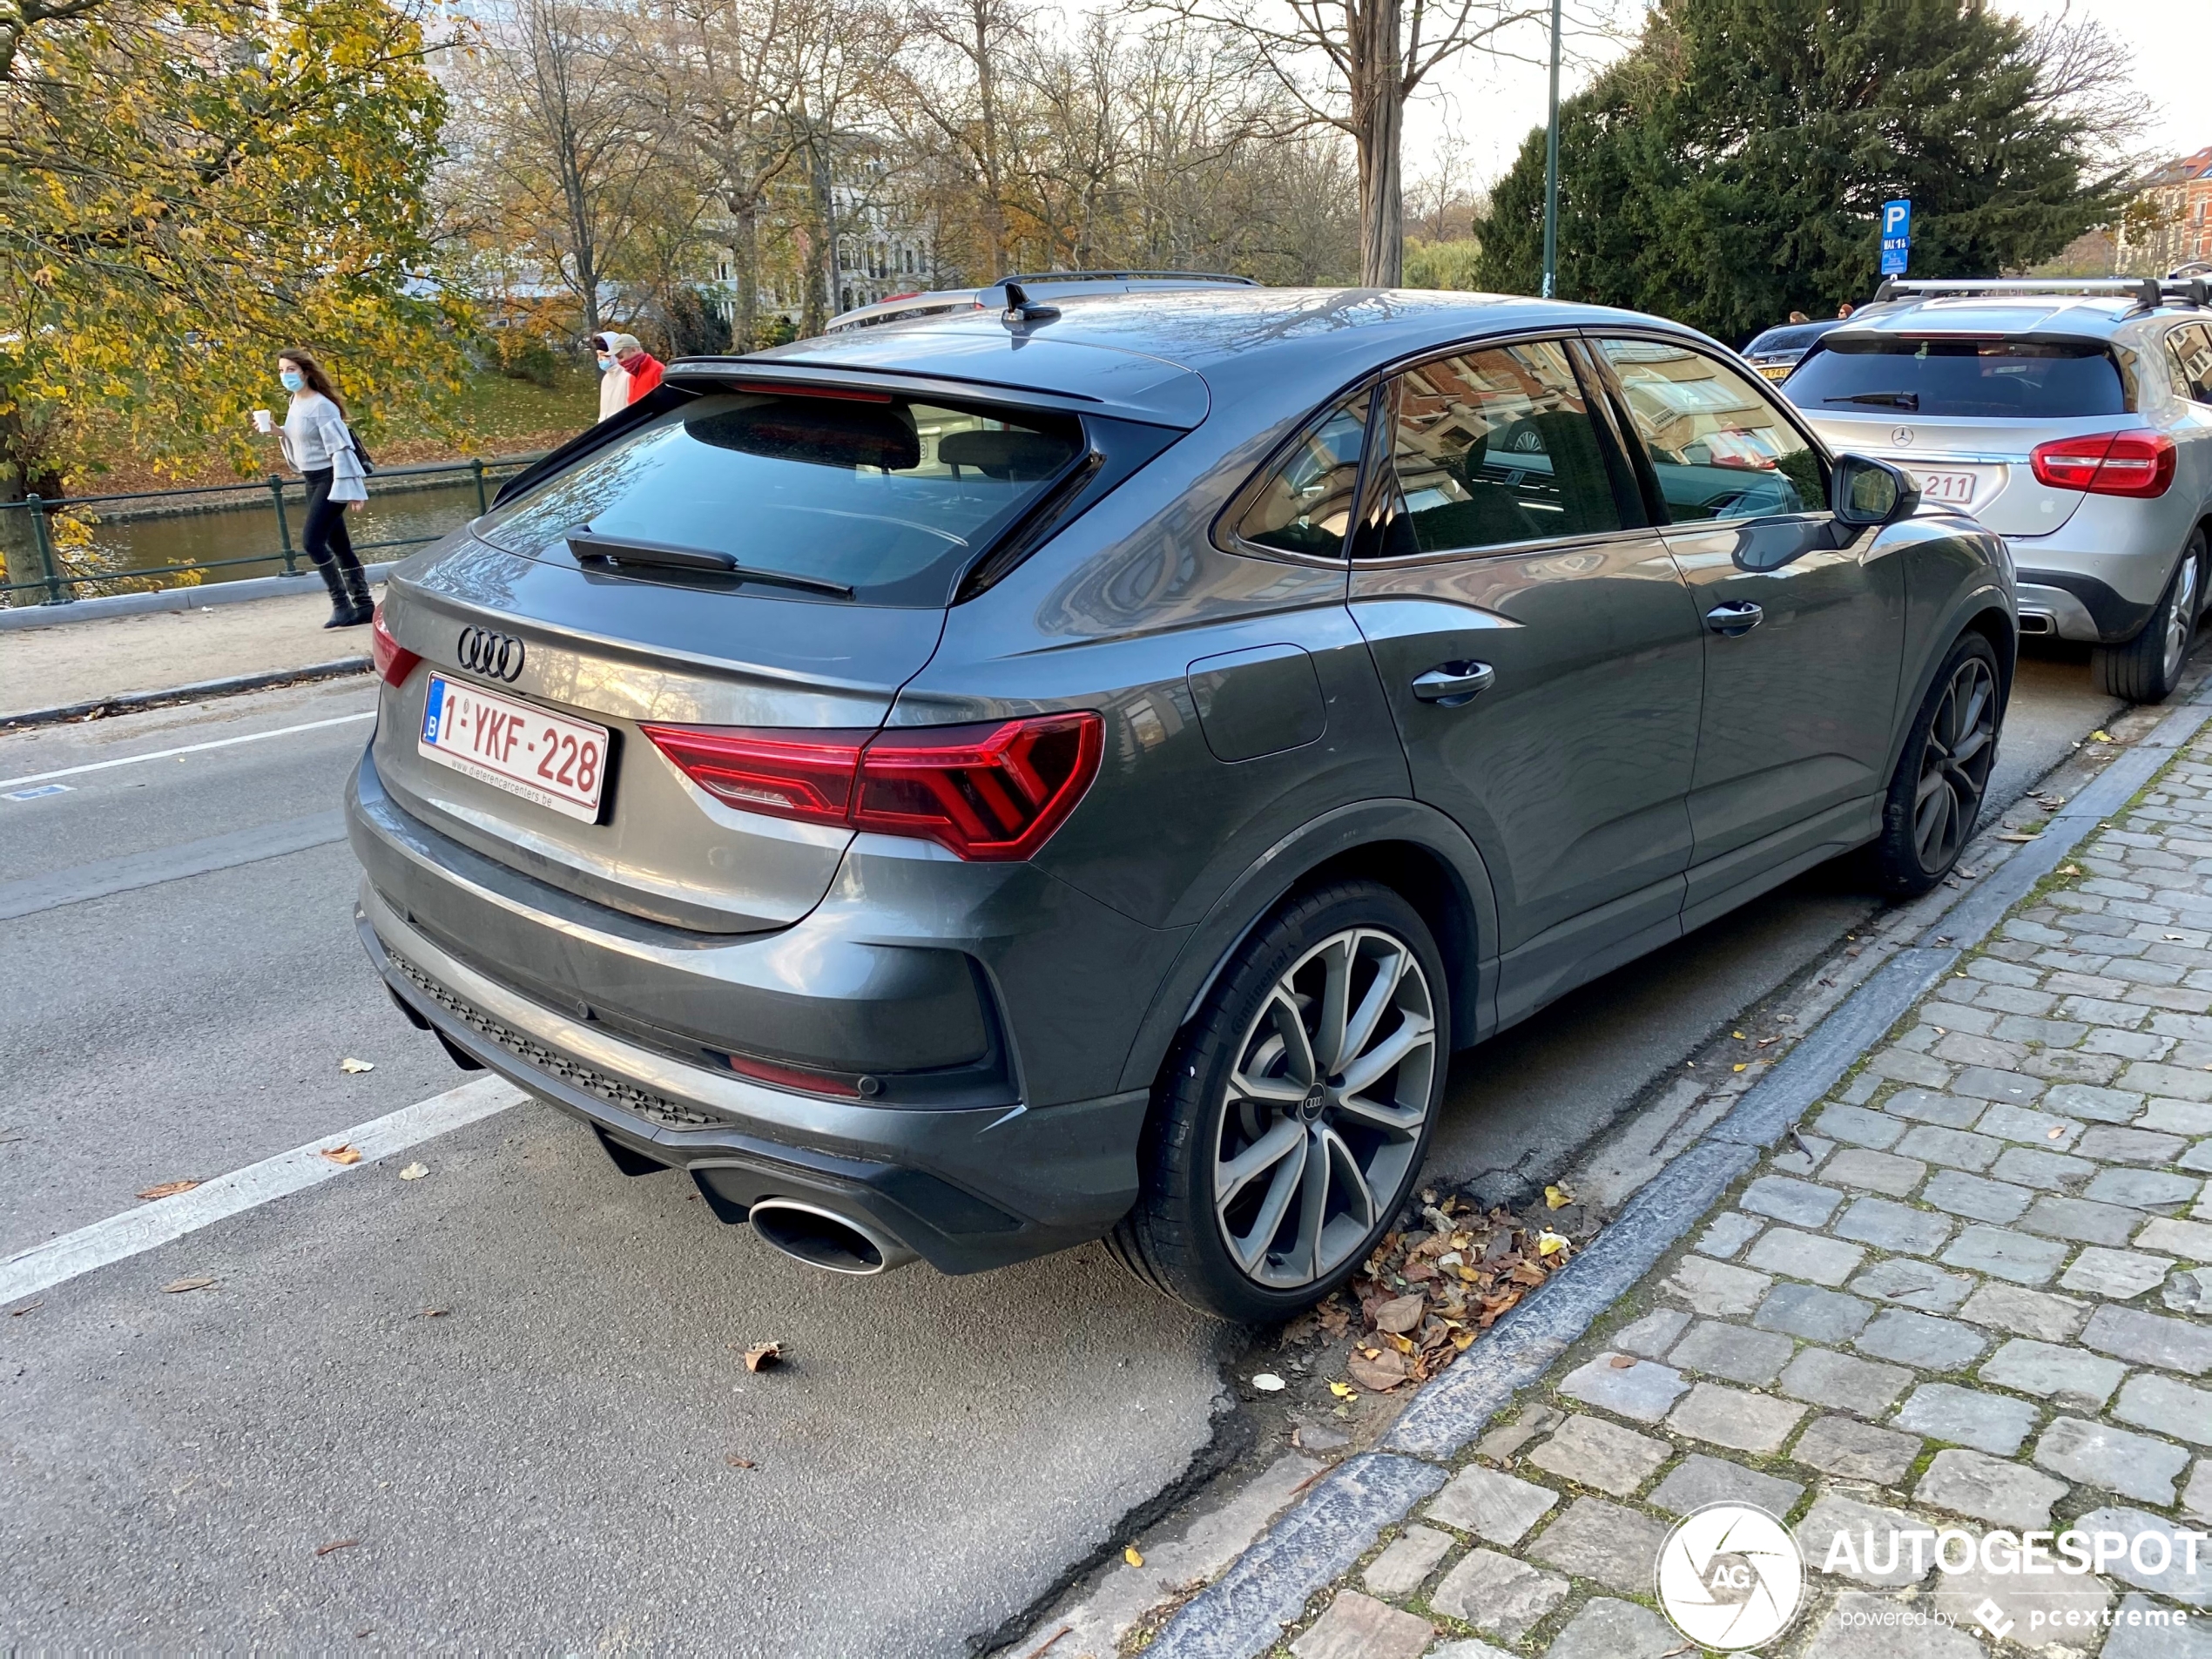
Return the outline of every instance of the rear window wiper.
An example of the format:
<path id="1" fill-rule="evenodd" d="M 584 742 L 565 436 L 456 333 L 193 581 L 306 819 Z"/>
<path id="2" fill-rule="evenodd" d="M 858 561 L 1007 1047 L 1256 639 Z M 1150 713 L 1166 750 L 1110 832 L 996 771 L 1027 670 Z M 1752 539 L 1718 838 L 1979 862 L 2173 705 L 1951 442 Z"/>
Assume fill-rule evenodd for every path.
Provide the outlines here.
<path id="1" fill-rule="evenodd" d="M 1919 408 L 1920 401 L 1919 393 L 1908 391 L 1872 392 L 1828 397 L 1822 400 L 1825 403 L 1849 403 L 1867 404 L 1912 411 Z"/>
<path id="2" fill-rule="evenodd" d="M 567 546 L 579 563 L 725 576 L 740 581 L 785 587 L 850 600 L 856 591 L 849 585 L 802 574 L 763 570 L 744 565 L 733 556 L 712 550 L 603 536 L 583 526 L 566 536 Z"/>

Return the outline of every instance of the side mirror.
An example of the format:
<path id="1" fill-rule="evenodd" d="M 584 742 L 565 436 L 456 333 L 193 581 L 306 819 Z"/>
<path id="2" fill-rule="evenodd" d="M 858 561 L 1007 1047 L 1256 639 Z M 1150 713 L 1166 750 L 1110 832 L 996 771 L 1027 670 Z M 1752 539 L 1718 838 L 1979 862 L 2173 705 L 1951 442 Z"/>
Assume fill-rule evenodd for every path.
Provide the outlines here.
<path id="1" fill-rule="evenodd" d="M 1849 453 L 1836 458 L 1831 478 L 1831 506 L 1836 522 L 1853 528 L 1886 525 L 1910 516 L 1919 504 L 1919 490 L 1904 470 L 1875 458 Z"/>

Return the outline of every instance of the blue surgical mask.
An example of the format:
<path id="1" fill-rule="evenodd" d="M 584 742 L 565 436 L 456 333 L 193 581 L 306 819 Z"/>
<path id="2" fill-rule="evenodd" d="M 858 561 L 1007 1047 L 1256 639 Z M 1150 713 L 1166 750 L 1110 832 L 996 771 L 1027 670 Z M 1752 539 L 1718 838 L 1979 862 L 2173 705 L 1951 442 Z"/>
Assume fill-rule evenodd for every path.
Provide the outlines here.
<path id="1" fill-rule="evenodd" d="M 287 390 L 296 393 L 306 386 L 305 375 L 296 369 L 286 369 L 280 373 L 280 382 Z"/>
<path id="2" fill-rule="evenodd" d="M 598 371 L 603 374 L 610 371 L 613 366 L 613 360 L 608 355 L 598 355 L 596 360 Z"/>

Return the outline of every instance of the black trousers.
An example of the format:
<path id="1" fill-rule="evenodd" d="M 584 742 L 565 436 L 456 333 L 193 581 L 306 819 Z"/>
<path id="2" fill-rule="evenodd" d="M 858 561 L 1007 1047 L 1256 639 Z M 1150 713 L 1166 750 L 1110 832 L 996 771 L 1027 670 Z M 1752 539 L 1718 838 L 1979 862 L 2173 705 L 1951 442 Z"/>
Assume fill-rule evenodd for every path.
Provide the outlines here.
<path id="1" fill-rule="evenodd" d="M 347 531 L 345 504 L 330 501 L 334 469 L 327 468 L 301 474 L 307 486 L 307 510 L 303 535 L 305 548 L 312 561 L 320 567 L 335 559 L 340 570 L 355 570 L 361 568 Z"/>

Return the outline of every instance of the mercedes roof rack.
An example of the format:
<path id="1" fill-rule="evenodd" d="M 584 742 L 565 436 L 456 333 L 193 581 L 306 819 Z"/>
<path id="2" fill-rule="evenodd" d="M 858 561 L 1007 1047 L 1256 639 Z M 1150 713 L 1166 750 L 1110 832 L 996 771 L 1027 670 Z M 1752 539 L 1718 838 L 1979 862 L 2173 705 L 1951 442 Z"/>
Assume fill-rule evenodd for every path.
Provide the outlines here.
<path id="1" fill-rule="evenodd" d="M 1872 302 L 1883 303 L 1911 294 L 2106 294 L 2133 297 L 2138 307 L 2148 310 L 2169 302 L 2202 307 L 2208 304 L 2208 284 L 2204 279 L 2101 278 L 1951 279 L 1884 278 Z"/>
<path id="2" fill-rule="evenodd" d="M 1027 285 L 1062 281 L 1117 280 L 1172 280 L 1241 286 L 1259 286 L 1257 278 L 1215 273 L 1147 269 L 1084 269 L 1081 270 L 1018 273 L 999 277 L 988 286 L 999 286 L 1011 281 Z"/>

